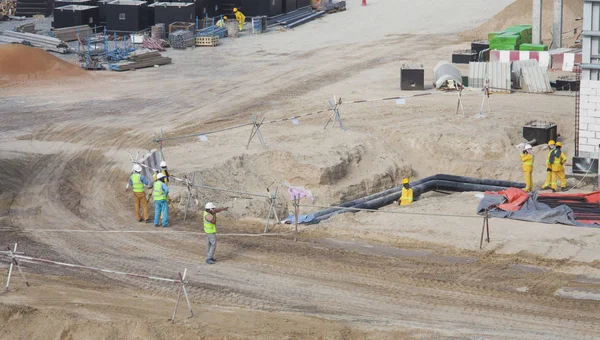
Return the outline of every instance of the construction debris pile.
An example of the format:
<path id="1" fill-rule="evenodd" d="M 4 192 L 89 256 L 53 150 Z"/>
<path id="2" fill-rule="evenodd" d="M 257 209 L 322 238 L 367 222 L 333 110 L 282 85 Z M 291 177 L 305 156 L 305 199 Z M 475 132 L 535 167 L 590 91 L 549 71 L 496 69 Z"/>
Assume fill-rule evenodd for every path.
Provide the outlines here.
<path id="1" fill-rule="evenodd" d="M 57 38 L 46 36 L 30 33 L 23 33 L 11 31 L 0 31 L 0 44 L 21 44 L 40 48 L 49 51 L 65 54 L 69 52 L 69 47 L 64 42 Z"/>
<path id="2" fill-rule="evenodd" d="M 87 25 L 81 25 L 79 26 L 75 26 L 56 29 L 52 29 L 52 33 L 54 34 L 56 38 L 66 42 L 74 41 L 78 41 L 78 37 L 88 37 L 92 35 L 92 29 Z"/>
<path id="3" fill-rule="evenodd" d="M 169 34 L 169 43 L 173 49 L 185 49 L 188 47 L 193 47 L 195 44 L 195 39 L 194 34 L 190 31 L 179 30 Z"/>
<path id="4" fill-rule="evenodd" d="M 159 52 L 155 51 L 139 51 L 131 54 L 123 61 L 116 63 L 109 64 L 110 70 L 117 71 L 123 71 L 139 69 L 140 68 L 151 67 L 169 64 L 171 63 L 171 58 L 167 57 L 163 57 Z"/>

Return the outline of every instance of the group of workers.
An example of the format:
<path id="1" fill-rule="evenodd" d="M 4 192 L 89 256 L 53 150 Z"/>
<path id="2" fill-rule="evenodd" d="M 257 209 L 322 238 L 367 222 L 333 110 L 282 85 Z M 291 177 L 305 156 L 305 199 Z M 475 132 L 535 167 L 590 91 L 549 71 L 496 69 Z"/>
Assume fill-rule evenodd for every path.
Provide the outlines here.
<path id="1" fill-rule="evenodd" d="M 155 203 L 155 209 L 154 226 L 158 227 L 162 217 L 162 227 L 168 227 L 168 203 L 169 199 L 168 195 L 169 191 L 168 186 L 169 174 L 166 161 L 160 163 L 161 170 L 153 175 L 153 182 L 151 194 Z M 149 196 L 146 196 L 145 189 L 150 186 L 149 182 L 145 176 L 141 174 L 143 168 L 138 164 L 133 165 L 133 172 L 130 176 L 129 183 L 133 190 L 135 205 L 135 214 L 139 222 L 151 223 L 148 213 L 148 206 Z"/>
<path id="2" fill-rule="evenodd" d="M 169 214 L 168 203 L 170 202 L 168 184 L 170 175 L 165 161 L 160 162 L 160 171 L 158 171 L 152 176 L 154 181 L 151 194 L 155 203 L 154 227 L 159 227 L 162 218 L 162 227 L 168 227 L 168 212 Z M 149 223 L 151 222 L 148 215 L 148 206 L 149 196 L 146 196 L 145 189 L 150 186 L 149 182 L 145 176 L 141 174 L 142 168 L 140 164 L 135 164 L 128 183 L 132 187 L 135 204 L 135 213 L 138 221 Z M 215 264 L 216 260 L 214 256 L 216 249 L 216 235 L 217 213 L 228 210 L 228 208 L 219 208 L 209 201 L 205 206 L 205 210 L 202 217 L 204 229 L 206 236 L 207 252 L 206 263 L 211 264 Z"/>
<path id="3" fill-rule="evenodd" d="M 558 191 L 558 181 L 560 181 L 560 189 L 565 190 L 567 185 L 564 165 L 568 158 L 562 150 L 562 143 L 551 140 L 548 143 L 549 150 L 546 161 L 546 179 L 542 189 L 546 189 L 550 188 L 554 192 Z M 527 143 L 521 155 L 522 167 L 525 179 L 526 187 L 523 191 L 530 192 L 533 190 L 533 182 L 532 177 L 534 157 L 533 156 L 533 147 Z"/>
<path id="4" fill-rule="evenodd" d="M 235 15 L 236 20 L 238 23 L 240 33 L 243 29 L 244 24 L 246 18 L 244 14 L 236 8 L 234 8 L 233 11 Z M 223 16 L 218 22 L 217 20 L 216 26 L 223 28 L 225 28 L 228 18 L 227 16 Z"/>

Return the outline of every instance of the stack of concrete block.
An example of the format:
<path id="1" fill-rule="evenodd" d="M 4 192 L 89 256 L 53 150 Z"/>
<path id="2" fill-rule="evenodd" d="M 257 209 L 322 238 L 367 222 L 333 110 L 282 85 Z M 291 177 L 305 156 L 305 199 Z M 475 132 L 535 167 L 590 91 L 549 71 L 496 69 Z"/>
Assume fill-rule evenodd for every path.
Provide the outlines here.
<path id="1" fill-rule="evenodd" d="M 600 141 L 600 81 L 585 80 L 581 80 L 580 101 L 579 136 L 579 157 L 597 158 L 598 156 Z"/>

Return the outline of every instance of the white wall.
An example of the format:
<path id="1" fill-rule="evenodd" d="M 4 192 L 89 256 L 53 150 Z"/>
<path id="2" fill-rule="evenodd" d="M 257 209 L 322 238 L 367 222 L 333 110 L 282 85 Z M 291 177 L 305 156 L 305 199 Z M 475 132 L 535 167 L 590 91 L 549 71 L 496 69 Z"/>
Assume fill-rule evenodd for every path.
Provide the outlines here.
<path id="1" fill-rule="evenodd" d="M 579 137 L 579 157 L 585 157 L 598 158 L 598 151 L 600 143 L 600 81 L 596 80 L 585 80 L 581 79 L 580 106 Z"/>

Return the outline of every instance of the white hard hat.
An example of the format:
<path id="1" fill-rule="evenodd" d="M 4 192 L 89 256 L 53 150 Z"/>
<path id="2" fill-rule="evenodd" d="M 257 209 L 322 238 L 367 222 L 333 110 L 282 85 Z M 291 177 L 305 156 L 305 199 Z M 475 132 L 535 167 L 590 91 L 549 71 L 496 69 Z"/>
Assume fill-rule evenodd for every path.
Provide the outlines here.
<path id="1" fill-rule="evenodd" d="M 205 210 L 213 209 L 216 208 L 215 204 L 211 202 L 208 202 L 205 206 Z"/>
<path id="2" fill-rule="evenodd" d="M 525 146 L 525 150 L 529 150 L 533 148 L 532 147 L 530 144 L 526 144 Z"/>
<path id="3" fill-rule="evenodd" d="M 160 167 L 165 168 L 167 167 L 167 165 L 166 161 L 161 161 L 160 166 Z"/>
<path id="4" fill-rule="evenodd" d="M 158 179 L 156 180 L 161 180 L 159 179 L 166 177 L 164 174 L 160 173 L 158 174 L 157 174 L 156 178 Z"/>
<path id="5" fill-rule="evenodd" d="M 138 172 L 138 173 L 142 171 L 142 167 L 138 164 L 134 164 L 133 169 L 134 172 Z"/>

